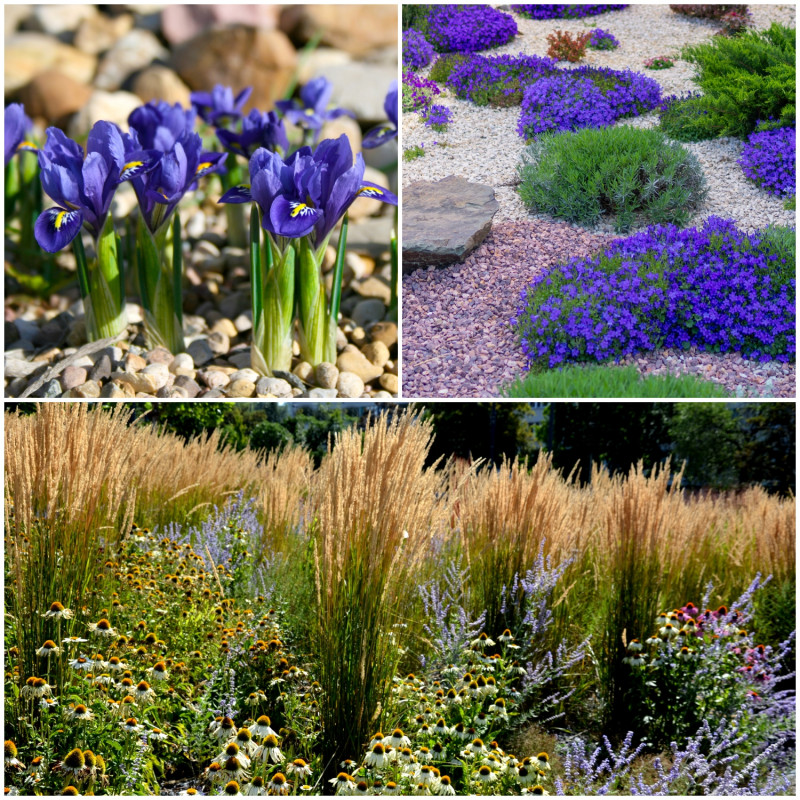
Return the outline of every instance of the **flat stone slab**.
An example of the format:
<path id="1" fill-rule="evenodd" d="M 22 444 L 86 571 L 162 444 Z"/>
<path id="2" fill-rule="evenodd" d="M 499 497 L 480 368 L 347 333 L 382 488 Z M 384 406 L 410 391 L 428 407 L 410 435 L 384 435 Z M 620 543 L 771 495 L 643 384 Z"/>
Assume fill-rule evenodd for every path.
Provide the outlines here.
<path id="1" fill-rule="evenodd" d="M 421 181 L 412 184 L 403 190 L 402 264 L 404 273 L 428 266 L 444 267 L 462 261 L 483 242 L 491 228 L 492 220 L 499 207 L 492 186 L 469 182 L 462 177 L 450 176 L 436 182 Z"/>

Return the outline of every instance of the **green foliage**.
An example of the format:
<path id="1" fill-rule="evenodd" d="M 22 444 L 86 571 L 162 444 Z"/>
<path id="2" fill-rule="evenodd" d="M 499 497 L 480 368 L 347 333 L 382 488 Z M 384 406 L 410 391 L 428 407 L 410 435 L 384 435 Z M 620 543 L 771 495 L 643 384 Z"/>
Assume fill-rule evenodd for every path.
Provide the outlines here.
<path id="1" fill-rule="evenodd" d="M 796 195 L 789 198 L 784 202 L 783 207 L 786 210 L 796 210 Z"/>
<path id="2" fill-rule="evenodd" d="M 428 459 L 429 465 L 441 457 L 455 456 L 467 460 L 485 458 L 498 465 L 503 459 L 512 459 L 517 456 L 525 456 L 532 453 L 533 443 L 532 431 L 525 417 L 532 412 L 528 404 L 496 402 L 492 403 L 425 404 L 425 417 L 432 420 L 435 436 Z"/>
<path id="3" fill-rule="evenodd" d="M 504 389 L 504 396 L 517 398 L 606 397 L 728 397 L 724 389 L 715 383 L 699 379 L 692 375 L 656 375 L 641 376 L 634 366 L 620 367 L 597 365 L 573 365 L 561 369 L 529 374 L 515 381 Z"/>
<path id="4" fill-rule="evenodd" d="M 737 417 L 743 440 L 736 458 L 741 482 L 745 484 L 758 484 L 766 489 L 786 496 L 795 491 L 795 473 L 796 453 L 795 442 L 796 412 L 794 403 L 771 402 L 745 405 L 738 410 Z"/>
<path id="5" fill-rule="evenodd" d="M 677 462 L 686 461 L 684 480 L 688 484 L 698 486 L 708 486 L 719 489 L 732 488 L 737 482 L 736 456 L 742 444 L 741 432 L 734 418 L 731 408 L 724 404 L 697 403 L 676 405 L 668 430 L 674 442 L 675 458 Z"/>
<path id="6" fill-rule="evenodd" d="M 293 439 L 291 435 L 284 425 L 278 422 L 264 421 L 255 426 L 250 433 L 249 445 L 253 449 L 261 449 L 269 451 L 275 450 L 280 451 L 292 443 Z"/>
<path id="7" fill-rule="evenodd" d="M 469 56 L 460 53 L 439 54 L 431 67 L 428 78 L 438 83 L 445 83 L 456 66 L 468 60 Z"/>
<path id="8" fill-rule="evenodd" d="M 416 5 L 412 5 L 402 4 L 402 30 L 415 29 L 423 33 L 427 32 L 430 7 L 424 4 Z"/>
<path id="9" fill-rule="evenodd" d="M 705 138 L 716 136 L 733 136 L 744 137 L 753 132 L 760 120 L 777 120 L 779 125 L 791 126 L 795 125 L 796 79 L 795 66 L 796 30 L 774 23 L 768 30 L 750 31 L 734 37 L 715 37 L 713 41 L 683 48 L 683 58 L 696 65 L 696 81 L 704 96 L 692 102 L 695 107 L 705 112 L 694 120 L 694 126 L 707 134 Z"/>
<path id="10" fill-rule="evenodd" d="M 523 201 L 531 210 L 586 225 L 596 224 L 605 214 L 613 214 L 616 231 L 625 231 L 637 224 L 687 224 L 693 210 L 700 206 L 705 196 L 705 180 L 697 159 L 682 146 L 668 142 L 661 132 L 653 130 L 641 130 L 625 126 L 616 128 L 584 129 L 576 132 L 542 136 L 526 148 L 519 171 L 521 182 L 518 190 Z"/>
<path id="11" fill-rule="evenodd" d="M 415 145 L 404 149 L 403 154 L 403 161 L 411 161 L 421 157 L 425 155 L 425 151 L 423 146 L 419 145 Z"/>
<path id="12" fill-rule="evenodd" d="M 704 121 L 707 114 L 704 99 L 696 94 L 692 96 L 666 103 L 662 107 L 659 112 L 659 119 L 660 129 L 671 138 L 683 142 L 694 142 L 714 138 L 715 134 L 709 130 Z"/>

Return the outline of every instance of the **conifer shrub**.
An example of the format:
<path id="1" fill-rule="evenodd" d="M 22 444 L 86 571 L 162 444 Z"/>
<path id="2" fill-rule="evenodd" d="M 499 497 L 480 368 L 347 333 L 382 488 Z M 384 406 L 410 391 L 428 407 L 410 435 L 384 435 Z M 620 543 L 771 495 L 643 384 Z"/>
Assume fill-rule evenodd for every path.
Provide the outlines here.
<path id="1" fill-rule="evenodd" d="M 796 34 L 794 29 L 774 23 L 768 30 L 745 32 L 733 37 L 715 37 L 712 41 L 684 48 L 682 57 L 696 65 L 696 81 L 701 91 L 701 96 L 694 95 L 683 109 L 679 103 L 671 107 L 668 115 L 661 117 L 661 128 L 673 138 L 686 141 L 723 136 L 745 137 L 754 131 L 760 120 L 774 120 L 774 127 L 794 126 L 795 122 L 796 82 Z"/>

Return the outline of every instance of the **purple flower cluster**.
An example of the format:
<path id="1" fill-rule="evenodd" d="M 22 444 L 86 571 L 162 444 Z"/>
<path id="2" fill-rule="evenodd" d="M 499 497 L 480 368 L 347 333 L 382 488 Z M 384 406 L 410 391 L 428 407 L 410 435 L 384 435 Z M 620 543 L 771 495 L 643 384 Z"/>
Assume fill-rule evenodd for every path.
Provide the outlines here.
<path id="1" fill-rule="evenodd" d="M 414 29 L 403 30 L 402 49 L 403 66 L 409 69 L 414 70 L 428 66 L 431 62 L 435 53 L 434 48 L 421 32 Z"/>
<path id="2" fill-rule="evenodd" d="M 422 112 L 431 105 L 433 97 L 438 96 L 441 92 L 437 84 L 418 75 L 412 71 L 404 71 L 402 78 L 402 108 L 404 112 Z"/>
<path id="3" fill-rule="evenodd" d="M 588 43 L 588 47 L 597 50 L 612 50 L 619 47 L 619 41 L 609 32 L 598 28 L 591 31 L 591 37 Z"/>
<path id="4" fill-rule="evenodd" d="M 784 198 L 794 195 L 796 190 L 796 128 L 784 127 L 779 129 L 758 131 L 750 135 L 738 161 L 745 175 L 771 194 Z"/>
<path id="5" fill-rule="evenodd" d="M 490 96 L 503 95 L 508 96 L 520 92 L 522 87 L 544 75 L 548 75 L 555 71 L 557 62 L 553 59 L 532 55 L 515 55 L 485 56 L 473 55 L 465 59 L 454 67 L 447 81 L 447 85 L 462 99 L 467 99 L 480 105 L 485 104 Z"/>
<path id="6" fill-rule="evenodd" d="M 588 127 L 605 127 L 623 117 L 636 116 L 655 107 L 660 99 L 660 85 L 654 80 L 631 70 L 617 71 L 606 68 L 582 67 L 576 69 L 561 71 L 535 81 L 524 92 L 517 132 L 527 140 L 546 131 L 572 131 Z"/>
<path id="7" fill-rule="evenodd" d="M 425 124 L 426 126 L 435 128 L 449 124 L 453 121 L 451 109 L 446 106 L 435 104 L 430 106 L 425 117 Z"/>
<path id="8" fill-rule="evenodd" d="M 511 6 L 512 11 L 533 19 L 543 20 L 547 19 L 578 18 L 597 15 L 611 11 L 627 8 L 626 4 L 620 5 L 576 4 L 569 5 L 549 4 L 516 4 Z"/>
<path id="9" fill-rule="evenodd" d="M 510 15 L 484 5 L 439 5 L 431 7 L 428 19 L 428 38 L 437 52 L 473 52 L 504 45 L 516 36 L 518 32 L 516 23 Z"/>
<path id="10" fill-rule="evenodd" d="M 536 278 L 521 294 L 522 304 L 514 320 L 528 364 L 545 363 L 551 368 L 567 362 L 603 361 L 642 351 L 660 348 L 695 346 L 716 352 L 737 351 L 753 359 L 791 361 L 795 353 L 795 281 L 785 277 L 788 267 L 764 232 L 747 236 L 731 221 L 710 217 L 701 230 L 680 230 L 675 225 L 653 226 L 633 236 L 613 242 L 600 256 L 572 261 Z"/>

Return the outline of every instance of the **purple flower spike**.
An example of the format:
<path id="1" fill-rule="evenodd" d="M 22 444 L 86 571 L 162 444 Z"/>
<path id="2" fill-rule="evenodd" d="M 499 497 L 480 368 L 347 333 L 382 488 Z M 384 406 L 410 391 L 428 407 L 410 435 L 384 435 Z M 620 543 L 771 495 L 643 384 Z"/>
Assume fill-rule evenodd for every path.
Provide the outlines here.
<path id="1" fill-rule="evenodd" d="M 283 122 L 274 111 L 263 113 L 254 109 L 243 119 L 241 134 L 222 129 L 217 131 L 218 138 L 223 146 L 232 153 L 237 154 L 249 159 L 258 148 L 265 148 L 273 152 L 285 153 L 290 147 Z"/>
<path id="2" fill-rule="evenodd" d="M 319 130 L 326 121 L 337 118 L 344 115 L 354 117 L 351 112 L 340 108 L 328 110 L 327 106 L 333 93 L 333 85 L 325 77 L 315 77 L 300 90 L 300 102 L 294 100 L 278 101 L 274 104 L 289 121 L 298 126 L 312 130 Z"/>
<path id="3" fill-rule="evenodd" d="M 285 161 L 278 155 L 262 148 L 256 151 L 250 161 L 251 187 L 236 187 L 222 196 L 220 203 L 240 203 L 255 199 L 263 213 L 263 227 L 274 236 L 297 238 L 311 234 L 316 248 L 324 241 L 355 200 L 360 196 L 376 198 L 394 205 L 398 204 L 396 196 L 387 190 L 363 179 L 365 165 L 359 153 L 354 164 L 349 140 L 343 135 L 335 140 L 324 140 L 313 153 L 310 147 L 300 148 Z"/>
<path id="4" fill-rule="evenodd" d="M 252 93 L 252 87 L 246 87 L 234 97 L 232 88 L 217 84 L 211 92 L 191 92 L 190 99 L 193 107 L 198 115 L 206 122 L 217 127 L 223 126 L 239 119 L 242 115 L 242 109 Z"/>
<path id="5" fill-rule="evenodd" d="M 122 135 L 116 125 L 102 120 L 94 125 L 88 137 L 86 157 L 80 146 L 57 128 L 48 128 L 46 144 L 39 153 L 42 185 L 45 191 L 58 205 L 43 212 L 37 220 L 34 230 L 37 241 L 46 252 L 56 252 L 70 243 L 79 232 L 82 225 L 86 225 L 96 239 L 101 234 L 117 186 L 126 180 L 139 179 L 158 164 L 160 153 L 135 147 L 126 152 Z"/>
<path id="6" fill-rule="evenodd" d="M 366 149 L 373 149 L 396 137 L 398 132 L 398 86 L 397 81 L 393 81 L 387 94 L 384 105 L 384 109 L 387 115 L 388 122 L 382 123 L 368 131 L 363 138 L 362 147 Z"/>
<path id="7" fill-rule="evenodd" d="M 5 107 L 4 130 L 4 162 L 6 166 L 12 157 L 20 150 L 37 151 L 35 145 L 27 140 L 27 136 L 32 127 L 31 121 L 24 112 L 24 107 L 18 102 Z"/>

